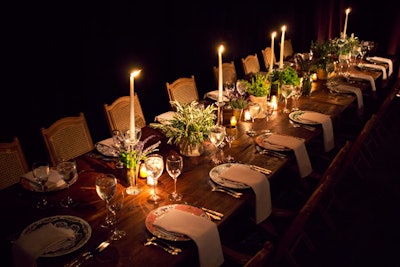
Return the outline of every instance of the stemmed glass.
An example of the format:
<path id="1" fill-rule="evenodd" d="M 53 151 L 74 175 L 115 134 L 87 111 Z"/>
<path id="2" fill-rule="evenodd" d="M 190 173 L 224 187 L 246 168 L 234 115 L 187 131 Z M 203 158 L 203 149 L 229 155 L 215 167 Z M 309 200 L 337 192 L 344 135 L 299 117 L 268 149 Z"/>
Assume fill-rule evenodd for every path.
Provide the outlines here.
<path id="1" fill-rule="evenodd" d="M 298 105 L 299 99 L 301 95 L 301 85 L 296 85 L 293 87 L 292 98 L 292 104 L 293 102 L 292 109 L 290 110 L 294 111 L 298 111 L 299 109 Z"/>
<path id="2" fill-rule="evenodd" d="M 157 181 L 157 180 L 161 175 L 164 169 L 164 162 L 163 157 L 159 154 L 150 154 L 152 155 L 148 155 L 144 162 L 147 170 L 147 176 L 153 180 L 153 193 L 149 196 L 148 201 L 149 202 L 155 204 L 157 204 L 163 200 L 161 196 L 156 193 Z"/>
<path id="3" fill-rule="evenodd" d="M 225 140 L 228 144 L 228 148 L 230 149 L 233 141 L 236 139 L 237 130 L 235 126 L 233 126 L 229 125 L 231 126 L 226 126 L 226 133 Z M 225 159 L 224 161 L 227 162 L 234 162 L 235 160 L 233 156 L 229 154 L 228 154 Z"/>
<path id="4" fill-rule="evenodd" d="M 283 111 L 283 113 L 289 113 L 290 111 L 287 107 L 287 101 L 288 99 L 292 94 L 294 86 L 293 85 L 289 85 L 283 84 L 281 87 L 281 93 L 284 98 L 285 103 Z"/>
<path id="5" fill-rule="evenodd" d="M 117 216 L 117 212 L 121 210 L 123 206 L 124 202 L 125 194 L 124 190 L 119 190 L 121 191 L 116 192 L 109 202 L 109 209 L 112 214 L 113 214 L 113 218 L 112 223 L 113 229 L 112 233 L 110 237 L 111 240 L 118 240 L 125 236 L 126 236 L 126 232 L 117 228 L 118 217 Z"/>
<path id="6" fill-rule="evenodd" d="M 132 172 L 129 172 L 130 177 L 129 178 L 130 186 L 126 188 L 126 192 L 131 195 L 135 195 L 139 194 L 142 190 L 137 185 L 137 178 L 139 171 L 139 163 L 137 162 L 132 162 L 135 157 L 133 155 L 133 151 L 140 140 L 142 133 L 141 128 L 136 127 L 135 132 L 134 139 L 131 138 L 129 129 L 125 134 L 125 147 L 126 151 L 130 154 L 131 163 L 130 164 L 136 168 L 132 168 Z"/>
<path id="7" fill-rule="evenodd" d="M 180 155 L 174 154 L 170 155 L 166 158 L 166 169 L 170 177 L 173 178 L 174 182 L 174 190 L 168 197 L 170 201 L 179 201 L 183 198 L 182 194 L 178 193 L 177 194 L 176 184 L 178 176 L 181 174 L 183 167 L 183 159 Z"/>
<path id="8" fill-rule="evenodd" d="M 73 161 L 63 161 L 57 164 L 56 168 L 58 172 L 67 185 L 67 190 L 69 189 L 70 183 L 77 175 L 77 171 L 76 162 L 72 160 Z M 60 205 L 66 208 L 68 208 L 76 204 L 74 200 L 69 196 L 71 195 L 66 195 L 68 196 L 64 199 L 60 201 Z"/>
<path id="9" fill-rule="evenodd" d="M 39 162 L 34 162 L 32 165 L 32 172 L 35 179 L 40 185 L 43 196 L 41 200 L 37 202 L 37 208 L 38 208 L 42 209 L 47 207 L 48 206 L 48 202 L 44 195 L 44 194 L 46 190 L 46 186 L 45 186 L 48 180 L 50 173 L 50 167 L 48 162 L 46 161 L 37 161 Z"/>
<path id="10" fill-rule="evenodd" d="M 112 174 L 102 174 L 98 176 L 97 176 L 95 181 L 96 191 L 98 195 L 101 199 L 105 201 L 106 207 L 106 211 L 107 213 L 105 221 L 101 226 L 101 227 L 106 228 L 111 227 L 113 223 L 109 213 L 110 213 L 110 199 L 112 198 L 116 191 L 117 180 L 115 176 Z"/>
<path id="11" fill-rule="evenodd" d="M 112 138 L 114 147 L 118 150 L 119 154 L 126 149 L 124 146 L 124 145 L 126 138 L 123 132 L 119 130 L 113 130 L 112 133 Z M 123 168 L 124 166 L 120 156 L 119 156 L 115 165 L 116 168 Z"/>
<path id="12" fill-rule="evenodd" d="M 265 115 L 266 119 L 266 123 L 268 126 L 268 123 L 274 111 L 274 104 L 270 101 L 266 101 L 266 102 L 263 106 L 263 111 Z M 266 129 L 263 132 L 266 134 L 270 134 L 272 130 Z"/>
<path id="13" fill-rule="evenodd" d="M 235 91 L 235 83 L 227 81 L 226 81 L 224 85 L 224 89 L 229 100 L 231 99 Z M 227 105 L 226 109 L 230 109 L 232 107 L 229 105 Z"/>
<path id="14" fill-rule="evenodd" d="M 217 151 L 211 161 L 214 165 L 218 165 L 222 163 L 222 159 L 221 161 L 218 157 L 220 150 L 220 146 L 223 142 L 226 134 L 225 127 L 221 125 L 214 125 L 210 130 L 209 138 L 211 142 L 215 146 Z"/>
<path id="15" fill-rule="evenodd" d="M 249 102 L 248 104 L 248 108 L 252 122 L 251 129 L 247 131 L 247 134 L 250 136 L 254 136 L 256 135 L 256 131 L 253 129 L 254 123 L 255 118 L 256 118 L 261 111 L 261 107 L 260 104 L 253 102 Z"/>
<path id="16" fill-rule="evenodd" d="M 246 84 L 243 82 L 239 80 L 236 83 L 236 89 L 241 96 L 244 96 L 246 92 Z"/>

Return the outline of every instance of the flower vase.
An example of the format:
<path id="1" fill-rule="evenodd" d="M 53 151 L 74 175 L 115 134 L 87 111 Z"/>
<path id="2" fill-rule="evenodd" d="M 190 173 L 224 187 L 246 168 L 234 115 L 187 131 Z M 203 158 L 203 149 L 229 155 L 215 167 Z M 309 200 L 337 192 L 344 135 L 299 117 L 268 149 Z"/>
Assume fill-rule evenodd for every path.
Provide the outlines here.
<path id="1" fill-rule="evenodd" d="M 136 195 L 140 193 L 142 191 L 141 188 L 139 188 L 137 184 L 137 180 L 139 175 L 139 166 L 134 167 L 128 168 L 127 169 L 127 176 L 130 186 L 126 188 L 126 193 L 130 195 Z"/>
<path id="2" fill-rule="evenodd" d="M 309 96 L 311 95 L 312 87 L 312 78 L 310 72 L 305 72 L 303 73 L 302 86 L 302 95 L 305 96 Z"/>
<path id="3" fill-rule="evenodd" d="M 185 140 L 181 140 L 180 145 L 179 143 L 180 154 L 190 157 L 200 156 L 203 152 L 204 148 L 203 147 L 203 143 L 190 144 L 186 139 Z"/>
<path id="4" fill-rule="evenodd" d="M 233 116 L 235 117 L 237 122 L 239 122 L 242 116 L 243 110 L 243 109 L 234 108 L 233 111 Z"/>

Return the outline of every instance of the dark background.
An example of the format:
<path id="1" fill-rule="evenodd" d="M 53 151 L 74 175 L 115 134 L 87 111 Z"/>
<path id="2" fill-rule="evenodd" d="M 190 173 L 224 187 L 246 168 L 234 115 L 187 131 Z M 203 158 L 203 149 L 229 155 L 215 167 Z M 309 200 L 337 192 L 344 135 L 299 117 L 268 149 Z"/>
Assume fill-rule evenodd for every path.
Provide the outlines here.
<path id="1" fill-rule="evenodd" d="M 343 27 L 346 8 L 351 6 L 347 34 L 353 33 L 362 40 L 372 40 L 378 42 L 378 54 L 398 54 L 400 34 L 399 4 L 392 4 L 388 1 L 380 1 L 368 6 L 363 0 L 349 1 L 336 0 L 238 1 L 175 1 L 111 1 L 55 1 L 51 2 L 35 1 L 17 1 L 2 5 L 2 66 L 0 116 L 0 141 L 10 140 L 14 135 L 19 137 L 29 162 L 48 156 L 40 132 L 40 127 L 46 127 L 63 116 L 75 116 L 82 111 L 86 116 L 94 142 L 109 138 L 109 133 L 103 109 L 103 103 L 110 103 L 120 96 L 129 94 L 129 74 L 135 67 L 143 70 L 135 80 L 135 90 L 138 94 L 148 123 L 153 121 L 154 116 L 168 110 L 169 106 L 165 82 L 171 82 L 180 77 L 195 75 L 200 97 L 206 92 L 217 88 L 211 68 L 217 65 L 217 49 L 222 42 L 225 46 L 223 62 L 234 60 L 239 78 L 243 77 L 240 59 L 250 54 L 258 53 L 262 69 L 264 65 L 260 51 L 271 44 L 270 33 L 277 30 L 275 53 L 279 60 L 280 27 L 287 24 L 286 40 L 291 38 L 295 52 L 308 51 L 312 40 L 333 38 L 338 36 Z"/>

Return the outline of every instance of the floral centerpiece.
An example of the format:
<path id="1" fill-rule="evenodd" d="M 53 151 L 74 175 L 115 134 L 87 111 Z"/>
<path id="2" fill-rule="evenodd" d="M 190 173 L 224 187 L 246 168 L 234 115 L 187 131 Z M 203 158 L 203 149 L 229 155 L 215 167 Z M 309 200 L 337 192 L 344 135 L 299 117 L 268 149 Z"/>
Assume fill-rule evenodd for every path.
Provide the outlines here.
<path id="1" fill-rule="evenodd" d="M 124 151 L 120 153 L 120 159 L 123 163 L 125 167 L 130 169 L 132 168 L 137 170 L 140 164 L 140 163 L 146 159 L 148 155 L 154 152 L 158 151 L 158 146 L 160 145 L 161 141 L 159 141 L 145 148 L 145 144 L 151 139 L 155 137 L 155 135 L 151 135 L 144 140 L 137 143 L 131 153 L 128 148 Z"/>
<path id="2" fill-rule="evenodd" d="M 217 108 L 215 104 L 209 105 L 205 108 L 199 105 L 197 101 L 193 101 L 187 104 L 181 104 L 176 101 L 170 101 L 171 105 L 176 111 L 172 119 L 165 123 L 150 123 L 149 126 L 156 129 L 160 129 L 166 136 L 168 138 L 167 143 L 170 144 L 174 143 L 180 147 L 181 154 L 188 156 L 197 156 L 201 154 L 203 149 L 203 142 L 208 138 L 211 127 L 215 125 L 216 116 L 215 112 Z"/>
<path id="3" fill-rule="evenodd" d="M 269 96 L 270 92 L 271 85 L 266 74 L 257 73 L 251 78 L 250 82 L 246 81 L 245 80 L 246 87 L 246 91 L 250 96 L 261 97 Z"/>

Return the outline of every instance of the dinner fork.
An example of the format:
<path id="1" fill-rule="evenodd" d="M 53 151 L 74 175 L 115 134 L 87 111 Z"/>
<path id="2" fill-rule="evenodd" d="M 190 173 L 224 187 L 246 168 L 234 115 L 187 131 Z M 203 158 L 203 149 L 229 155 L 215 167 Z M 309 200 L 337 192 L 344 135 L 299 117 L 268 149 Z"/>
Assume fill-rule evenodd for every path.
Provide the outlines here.
<path id="1" fill-rule="evenodd" d="M 236 192 L 232 190 L 218 186 L 214 184 L 210 181 L 209 180 L 209 184 L 210 184 L 212 188 L 211 191 L 216 192 L 214 191 L 221 192 L 225 193 L 231 196 L 236 198 L 240 198 L 242 194 L 243 193 Z"/>

